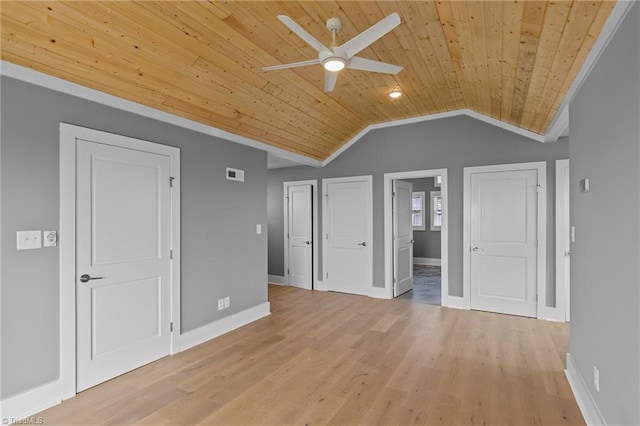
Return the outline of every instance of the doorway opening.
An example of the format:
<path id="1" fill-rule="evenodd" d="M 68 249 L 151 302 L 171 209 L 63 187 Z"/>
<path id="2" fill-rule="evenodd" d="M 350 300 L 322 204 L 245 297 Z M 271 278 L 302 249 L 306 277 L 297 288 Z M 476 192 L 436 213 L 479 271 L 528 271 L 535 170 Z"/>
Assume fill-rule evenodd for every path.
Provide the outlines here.
<path id="1" fill-rule="evenodd" d="M 447 169 L 433 169 L 406 172 L 388 173 L 384 174 L 384 239 L 385 261 L 385 289 L 388 298 L 401 297 L 420 302 L 449 306 L 448 285 L 448 188 Z M 397 205 L 398 201 L 406 203 L 399 198 L 394 198 L 394 193 L 398 187 L 412 186 L 409 210 L 409 219 L 411 227 L 411 257 L 403 256 L 403 251 L 401 234 L 407 234 L 401 230 L 406 208 Z M 407 290 L 407 273 L 411 274 L 411 289 Z M 399 281 L 404 285 L 398 286 Z"/>

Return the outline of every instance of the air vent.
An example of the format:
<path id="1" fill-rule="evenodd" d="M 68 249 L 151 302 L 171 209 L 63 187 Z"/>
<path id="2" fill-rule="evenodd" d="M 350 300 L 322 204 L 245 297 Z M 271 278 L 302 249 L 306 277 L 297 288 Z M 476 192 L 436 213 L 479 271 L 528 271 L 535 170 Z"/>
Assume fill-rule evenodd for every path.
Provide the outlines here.
<path id="1" fill-rule="evenodd" d="M 226 168 L 226 172 L 227 180 L 233 180 L 237 181 L 244 182 L 244 172 L 243 170 L 230 168 Z"/>

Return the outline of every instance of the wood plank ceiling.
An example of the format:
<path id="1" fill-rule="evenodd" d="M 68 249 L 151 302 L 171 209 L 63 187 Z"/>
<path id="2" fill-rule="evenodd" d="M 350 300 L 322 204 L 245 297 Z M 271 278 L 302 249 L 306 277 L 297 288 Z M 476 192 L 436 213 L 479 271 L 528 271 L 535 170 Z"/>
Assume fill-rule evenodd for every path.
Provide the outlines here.
<path id="1" fill-rule="evenodd" d="M 594 1 L 294 1 L 273 2 L 163 1 L 1 1 L 1 59 L 322 161 L 368 125 L 466 108 L 539 134 L 545 133 L 616 2 Z M 279 14 L 288 15 L 326 45 L 331 39 L 324 22 L 333 15 L 343 20 L 343 29 L 337 34 L 340 45 L 394 11 L 400 13 L 402 24 L 358 55 L 363 57 L 401 65 L 405 69 L 395 76 L 351 70 L 341 71 L 334 93 L 323 93 L 324 75 L 321 65 L 266 73 L 261 67 L 316 58 L 317 53 L 277 20 Z M 400 87 L 405 96 L 391 101 L 387 93 Z"/>

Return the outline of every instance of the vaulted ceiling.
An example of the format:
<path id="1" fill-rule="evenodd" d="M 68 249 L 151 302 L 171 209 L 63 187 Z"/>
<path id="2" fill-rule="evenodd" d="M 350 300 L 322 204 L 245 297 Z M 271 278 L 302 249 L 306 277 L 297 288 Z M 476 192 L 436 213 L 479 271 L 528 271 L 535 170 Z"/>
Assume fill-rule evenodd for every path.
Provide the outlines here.
<path id="1" fill-rule="evenodd" d="M 616 2 L 594 1 L 298 1 L 265 2 L 171 1 L 1 1 L 1 59 L 302 155 L 323 161 L 369 125 L 465 108 L 540 135 L 547 131 Z M 286 14 L 319 40 L 328 44 L 331 37 L 325 25 L 327 17 L 339 17 L 344 25 L 337 38 L 338 45 L 350 39 L 393 12 L 399 13 L 403 23 L 358 55 L 367 58 L 401 65 L 405 69 L 395 76 L 352 70 L 341 70 L 334 92 L 324 93 L 324 72 L 320 65 L 265 73 L 261 67 L 317 58 L 317 52 L 302 41 L 277 19 L 277 15 Z M 387 94 L 398 87 L 405 95 L 392 101 Z"/>

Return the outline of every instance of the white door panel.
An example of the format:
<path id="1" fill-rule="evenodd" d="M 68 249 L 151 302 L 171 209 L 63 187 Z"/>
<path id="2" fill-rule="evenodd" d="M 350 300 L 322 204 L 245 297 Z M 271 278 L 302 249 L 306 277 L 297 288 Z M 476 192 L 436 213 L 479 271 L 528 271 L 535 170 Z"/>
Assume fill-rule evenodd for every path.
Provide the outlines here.
<path id="1" fill-rule="evenodd" d="M 394 298 L 409 291 L 413 288 L 413 231 L 411 215 L 412 213 L 412 184 L 405 181 L 393 180 L 393 191 L 394 195 L 393 202 L 394 244 Z"/>
<path id="2" fill-rule="evenodd" d="M 532 170 L 517 171 L 474 173 L 471 177 L 471 308 L 496 312 L 536 317 L 537 269 L 537 170 Z"/>
<path id="3" fill-rule="evenodd" d="M 77 243 L 77 390 L 80 391 L 169 354 L 171 341 L 170 328 L 171 315 L 170 280 L 171 266 L 169 253 L 170 231 L 170 160 L 167 156 L 118 147 L 91 141 L 77 141 Z M 86 282 L 81 282 L 80 277 L 85 274 L 93 278 Z"/>
<path id="4" fill-rule="evenodd" d="M 325 259 L 325 286 L 330 290 L 350 293 L 367 295 L 371 286 L 372 264 L 371 236 L 372 224 L 371 178 L 345 178 L 344 180 L 338 179 L 327 179 L 323 184 L 324 192 L 326 196 L 324 208 L 326 244 Z"/>
<path id="5" fill-rule="evenodd" d="M 288 203 L 288 283 L 294 286 L 307 289 L 311 289 L 313 276 L 312 246 L 313 242 L 312 233 L 313 228 L 312 223 L 312 184 L 289 186 L 287 191 Z"/>

